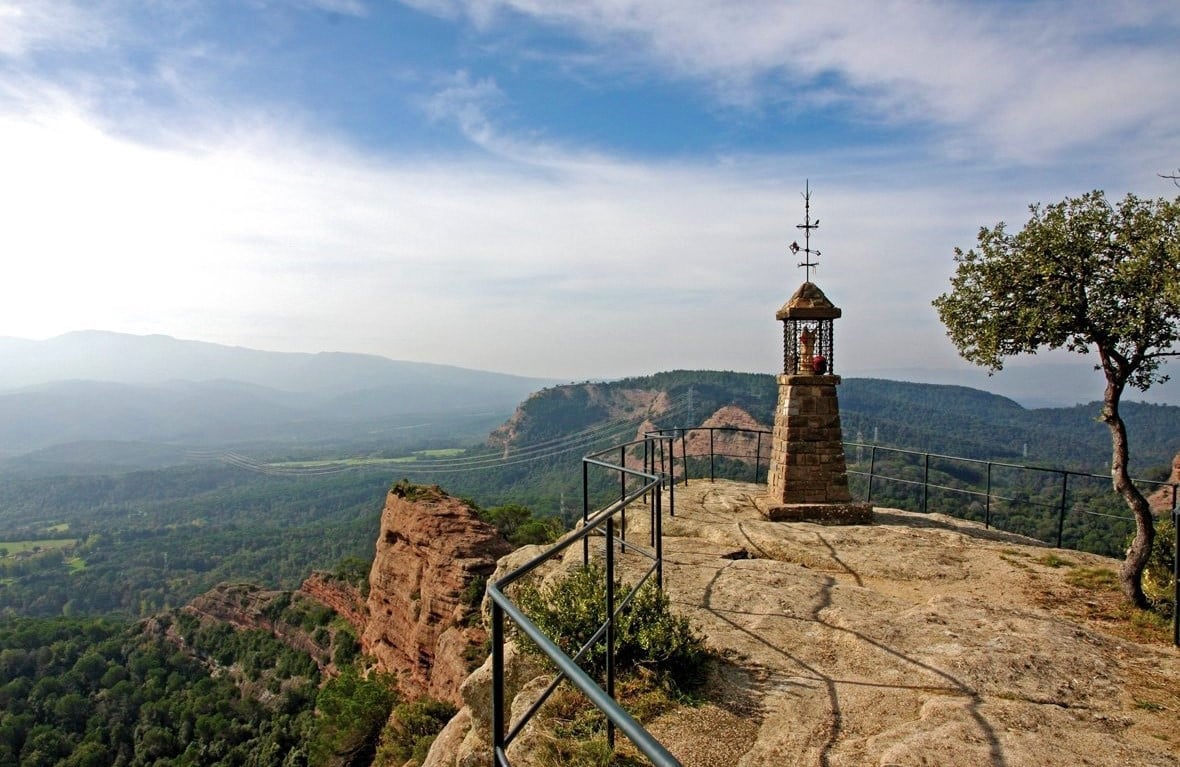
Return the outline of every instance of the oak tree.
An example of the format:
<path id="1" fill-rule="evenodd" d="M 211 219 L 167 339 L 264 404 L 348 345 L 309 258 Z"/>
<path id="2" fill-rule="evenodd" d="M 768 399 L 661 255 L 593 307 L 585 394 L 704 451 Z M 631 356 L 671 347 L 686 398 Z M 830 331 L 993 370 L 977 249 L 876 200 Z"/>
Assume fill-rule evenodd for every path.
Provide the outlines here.
<path id="1" fill-rule="evenodd" d="M 1112 444 L 1111 481 L 1134 515 L 1137 530 L 1118 574 L 1123 592 L 1135 606 L 1148 606 L 1140 581 L 1152 548 L 1155 530 L 1148 501 L 1130 480 L 1128 435 L 1120 413 L 1120 401 L 1128 386 L 1142 391 L 1167 379 L 1160 365 L 1173 355 L 1180 336 L 1180 200 L 1143 200 L 1131 195 L 1112 205 L 1099 190 L 1047 206 L 1030 205 L 1031 218 L 1020 232 L 1010 234 L 1003 223 L 979 229 L 977 250 L 956 249 L 952 288 L 933 302 L 952 342 L 965 359 L 994 371 L 1002 369 L 1004 358 L 1058 347 L 1085 354 L 1096 353 L 1106 382 L 1100 419 L 1110 430 Z"/>

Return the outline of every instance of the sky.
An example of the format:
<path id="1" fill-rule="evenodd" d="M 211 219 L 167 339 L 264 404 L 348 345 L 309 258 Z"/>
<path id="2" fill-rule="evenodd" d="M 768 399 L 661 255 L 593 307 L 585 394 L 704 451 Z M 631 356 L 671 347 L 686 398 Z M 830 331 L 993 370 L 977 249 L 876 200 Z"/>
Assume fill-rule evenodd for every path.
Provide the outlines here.
<path id="1" fill-rule="evenodd" d="M 1175 197 L 1179 190 L 1158 175 L 1180 168 L 1180 4 L 1160 2 L 788 2 L 781 0 L 148 0 L 0 0 L 0 335 L 40 340 L 82 328 L 165 335 L 277 351 L 344 351 L 567 380 L 597 379 L 692 368 L 779 372 L 782 328 L 773 315 L 805 278 L 788 246 L 801 236 L 804 189 L 810 187 L 817 283 L 844 314 L 836 324 L 836 372 L 848 376 L 902 369 L 964 369 L 930 302 L 949 287 L 955 247 L 971 248 L 980 226 L 1027 221 L 1028 206 L 1104 188 L 1109 196 Z"/>

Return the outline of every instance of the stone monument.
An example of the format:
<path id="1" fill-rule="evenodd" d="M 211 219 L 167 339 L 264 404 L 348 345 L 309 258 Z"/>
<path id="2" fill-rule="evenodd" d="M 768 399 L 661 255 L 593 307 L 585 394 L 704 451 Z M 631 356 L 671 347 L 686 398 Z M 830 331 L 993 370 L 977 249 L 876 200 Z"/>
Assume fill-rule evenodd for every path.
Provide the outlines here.
<path id="1" fill-rule="evenodd" d="M 810 234 L 820 223 L 809 218 L 810 186 L 805 193 L 805 223 L 797 227 L 805 230 L 805 246 L 791 245 L 792 253 L 804 252 L 805 281 L 775 315 L 784 327 L 784 371 L 778 378 L 779 397 L 776 410 L 766 504 L 758 505 L 770 520 L 821 522 L 831 524 L 859 524 L 872 522 L 872 505 L 853 502 L 849 492 L 836 386 L 842 381 L 835 373 L 833 323 L 842 313 L 809 278 L 819 252 L 810 248 Z"/>

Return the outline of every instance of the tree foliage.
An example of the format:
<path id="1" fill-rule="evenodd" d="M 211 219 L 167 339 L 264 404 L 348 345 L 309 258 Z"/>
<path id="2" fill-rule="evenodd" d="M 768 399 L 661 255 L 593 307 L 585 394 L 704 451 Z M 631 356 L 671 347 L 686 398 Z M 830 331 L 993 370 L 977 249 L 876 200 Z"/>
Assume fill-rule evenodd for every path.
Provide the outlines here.
<path id="1" fill-rule="evenodd" d="M 1035 353 L 1044 348 L 1096 354 L 1106 381 L 1101 418 L 1111 432 L 1113 485 L 1136 516 L 1136 533 L 1119 576 L 1125 593 L 1136 605 L 1147 606 L 1140 581 L 1153 543 L 1154 529 L 1148 503 L 1130 480 L 1127 468 L 1129 452 L 1125 426 L 1118 407 L 1127 386 L 1143 390 L 1167 379 L 1160 366 L 1174 351 L 1180 336 L 1180 200 L 1142 200 L 1131 194 L 1112 206 L 1100 190 L 1047 206 L 1032 205 L 1030 221 L 1017 234 L 1009 234 L 1003 222 L 978 233 L 978 250 L 956 250 L 952 289 L 933 301 L 950 338 L 965 359 L 993 370 L 1002 369 L 1005 357 Z"/>

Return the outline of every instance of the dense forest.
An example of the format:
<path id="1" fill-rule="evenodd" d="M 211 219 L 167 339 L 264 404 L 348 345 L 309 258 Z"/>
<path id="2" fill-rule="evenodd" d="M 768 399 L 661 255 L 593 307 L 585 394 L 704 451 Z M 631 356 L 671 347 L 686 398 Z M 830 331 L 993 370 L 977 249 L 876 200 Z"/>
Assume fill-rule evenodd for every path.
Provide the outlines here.
<path id="1" fill-rule="evenodd" d="M 169 612 L 131 626 L 99 618 L 12 619 L 0 624 L 0 765 L 91 767 L 118 765 L 239 765 L 255 767 L 298 767 L 372 762 L 379 748 L 386 764 L 402 764 L 412 756 L 421 758 L 433 737 L 454 712 L 453 706 L 429 699 L 400 702 L 392 680 L 362 671 L 352 630 L 331 611 L 280 592 L 266 610 L 272 619 L 308 633 L 319 657 L 294 649 L 265 630 L 236 630 L 223 623 L 203 621 L 186 612 Z M 333 674 L 322 671 L 331 662 Z"/>

